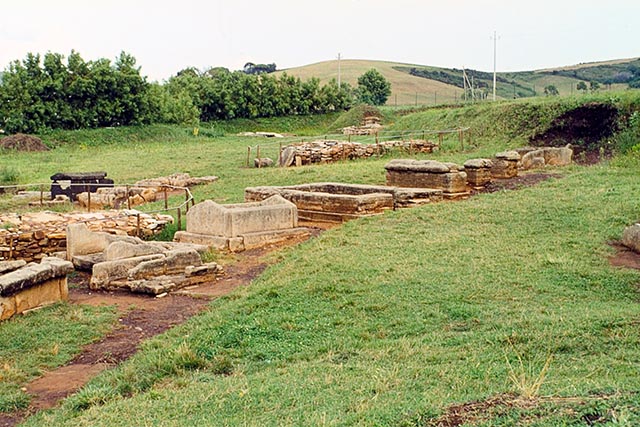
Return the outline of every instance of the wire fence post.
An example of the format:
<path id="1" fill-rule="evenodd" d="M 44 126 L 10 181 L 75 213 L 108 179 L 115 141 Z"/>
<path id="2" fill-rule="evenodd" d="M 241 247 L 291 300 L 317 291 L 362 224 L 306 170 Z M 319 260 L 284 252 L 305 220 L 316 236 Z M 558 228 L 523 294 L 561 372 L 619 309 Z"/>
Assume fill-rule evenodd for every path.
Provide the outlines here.
<path id="1" fill-rule="evenodd" d="M 458 131 L 459 141 L 461 145 L 461 150 L 464 151 L 464 139 L 463 141 L 464 135 L 464 130 L 460 129 Z"/>
<path id="2" fill-rule="evenodd" d="M 137 215 L 136 213 L 136 237 L 140 237 L 141 231 L 141 220 L 139 212 Z"/>
<path id="3" fill-rule="evenodd" d="M 40 188 L 40 204 L 42 207 L 43 203 L 43 197 L 44 189 L 43 191 L 43 186 L 41 183 Z"/>
<path id="4" fill-rule="evenodd" d="M 179 206 L 177 209 L 177 231 L 181 231 L 181 209 Z"/>
<path id="5" fill-rule="evenodd" d="M 185 195 L 186 209 L 186 213 L 190 212 L 189 211 L 189 193 L 188 189 L 185 188 Z"/>
<path id="6" fill-rule="evenodd" d="M 165 186 L 163 190 L 164 198 L 164 207 L 166 211 L 168 208 L 168 198 L 167 189 Z"/>
<path id="7" fill-rule="evenodd" d="M 278 165 L 280 165 L 282 161 L 282 142 L 280 142 L 279 145 L 279 150 L 278 161 Z"/>
<path id="8" fill-rule="evenodd" d="M 260 170 L 261 166 L 260 151 L 260 146 L 258 143 L 257 148 L 257 157 L 258 163 L 257 161 L 257 166 Z"/>
<path id="9" fill-rule="evenodd" d="M 248 145 L 247 150 L 246 167 L 250 167 L 250 163 L 251 147 L 249 146 Z"/>
<path id="10" fill-rule="evenodd" d="M 90 214 L 91 211 L 91 193 L 87 185 L 85 185 L 84 188 L 87 193 L 87 209 Z"/>
<path id="11" fill-rule="evenodd" d="M 131 203 L 130 190 L 129 185 L 126 185 L 126 191 L 127 207 L 130 211 L 131 207 Z"/>

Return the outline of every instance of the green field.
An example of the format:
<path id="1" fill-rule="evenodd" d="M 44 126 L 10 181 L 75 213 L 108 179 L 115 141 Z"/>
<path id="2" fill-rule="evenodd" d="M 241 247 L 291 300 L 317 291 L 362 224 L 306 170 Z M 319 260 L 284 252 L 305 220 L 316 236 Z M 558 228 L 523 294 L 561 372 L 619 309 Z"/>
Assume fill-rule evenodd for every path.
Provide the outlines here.
<path id="1" fill-rule="evenodd" d="M 139 353 L 119 367 L 102 374 L 56 409 L 29 418 L 25 425 L 110 426 L 147 425 L 180 426 L 203 425 L 297 426 L 302 425 L 435 426 L 451 405 L 475 402 L 494 402 L 467 419 L 469 426 L 542 426 L 639 425 L 640 391 L 638 384 L 640 336 L 639 271 L 610 267 L 608 259 L 615 251 L 608 243 L 619 238 L 624 227 L 640 219 L 640 155 L 633 150 L 597 165 L 548 170 L 559 176 L 530 188 L 479 195 L 467 201 L 440 203 L 350 222 L 275 256 L 277 262 L 252 284 L 212 303 L 212 309 L 145 343 Z M 80 139 L 72 132 L 44 136 L 48 143 L 59 147 L 47 153 L 0 153 L 3 164 L 11 164 L 22 182 L 42 181 L 60 168 L 105 169 L 120 182 L 180 171 L 200 175 L 220 175 L 220 182 L 193 190 L 197 199 L 210 198 L 223 202 L 241 202 L 245 186 L 331 181 L 383 184 L 385 164 L 391 157 L 288 169 L 244 167 L 248 147 L 265 141 L 234 136 L 234 124 L 204 126 L 196 138 L 190 129 L 164 127 L 86 131 Z M 512 102 L 433 110 L 392 117 L 392 129 L 440 129 L 467 124 L 474 130 L 474 140 L 461 151 L 454 138 L 432 158 L 457 162 L 528 144 L 528 137 L 580 101 L 572 98 L 561 101 Z M 637 110 L 638 98 L 626 93 L 615 101 L 625 115 Z M 308 134 L 327 132 L 336 117 L 303 126 Z M 278 131 L 292 123 L 254 123 L 255 129 Z M 56 309 L 45 309 L 37 314 L 56 319 Z M 263 149 L 276 153 L 278 143 L 270 140 Z M 0 324 L 0 336 L 13 325 L 12 321 Z"/>

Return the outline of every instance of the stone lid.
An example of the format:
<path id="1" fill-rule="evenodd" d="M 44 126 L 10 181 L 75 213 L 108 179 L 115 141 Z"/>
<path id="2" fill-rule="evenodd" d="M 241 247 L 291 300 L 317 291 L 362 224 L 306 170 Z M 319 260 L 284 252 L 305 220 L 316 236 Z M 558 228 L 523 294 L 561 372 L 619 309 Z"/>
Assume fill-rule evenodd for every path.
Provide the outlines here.
<path id="1" fill-rule="evenodd" d="M 461 168 L 457 165 L 452 163 L 444 163 L 433 160 L 419 160 L 397 159 L 391 161 L 385 165 L 385 170 L 402 171 L 427 172 L 428 173 L 447 173 L 453 171 L 457 171 Z"/>
<path id="2" fill-rule="evenodd" d="M 489 159 L 481 158 L 477 158 L 479 159 L 473 159 L 467 160 L 464 164 L 464 168 L 475 169 L 487 168 L 491 168 L 493 166 L 493 162 Z"/>
<path id="3" fill-rule="evenodd" d="M 50 179 L 55 181 L 62 180 L 73 180 L 71 181 L 80 180 L 90 180 L 101 179 L 105 178 L 107 174 L 106 172 L 99 171 L 97 172 L 75 172 L 69 173 L 63 172 L 57 173 L 51 176 Z"/>
<path id="4" fill-rule="evenodd" d="M 509 151 L 505 151 L 497 153 L 496 153 L 495 157 L 499 159 L 508 160 L 514 160 L 516 161 L 520 160 L 520 154 L 516 151 L 511 150 Z"/>

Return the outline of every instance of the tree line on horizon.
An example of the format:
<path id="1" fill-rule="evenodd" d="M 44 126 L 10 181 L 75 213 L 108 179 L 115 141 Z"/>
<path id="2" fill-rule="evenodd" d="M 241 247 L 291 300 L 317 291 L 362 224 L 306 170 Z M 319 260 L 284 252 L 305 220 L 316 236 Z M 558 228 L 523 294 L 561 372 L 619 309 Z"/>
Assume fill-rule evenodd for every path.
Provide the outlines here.
<path id="1" fill-rule="evenodd" d="M 248 63 L 244 70 L 232 71 L 222 67 L 216 67 L 201 71 L 195 68 L 183 69 L 163 83 L 150 83 L 142 76 L 133 56 L 122 51 L 113 63 L 105 58 L 87 62 L 73 50 L 67 58 L 58 53 L 47 53 L 43 56 L 29 53 L 23 61 L 14 60 L 3 73 L 0 82 L 0 128 L 9 133 L 35 133 L 48 129 L 75 129 L 160 123 L 189 125 L 216 120 L 318 114 L 349 109 L 355 103 L 384 104 L 390 94 L 390 84 L 374 68 L 361 75 L 356 89 L 347 84 L 338 85 L 335 79 L 324 85 L 315 77 L 305 81 L 284 73 L 278 77 L 265 72 L 257 72 L 255 64 Z M 268 64 L 267 70 L 275 71 L 275 64 Z"/>

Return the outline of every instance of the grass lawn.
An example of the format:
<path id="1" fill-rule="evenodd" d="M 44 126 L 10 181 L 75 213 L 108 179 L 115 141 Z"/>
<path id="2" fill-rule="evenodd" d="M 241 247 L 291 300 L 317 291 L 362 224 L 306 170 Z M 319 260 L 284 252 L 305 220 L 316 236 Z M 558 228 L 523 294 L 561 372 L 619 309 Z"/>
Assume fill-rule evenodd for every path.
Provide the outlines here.
<path id="1" fill-rule="evenodd" d="M 474 425 L 588 425 L 587 418 L 632 425 L 640 422 L 638 376 L 640 339 L 639 272 L 609 266 L 607 258 L 613 252 L 606 242 L 619 237 L 623 227 L 639 218 L 640 202 L 634 196 L 640 189 L 637 177 L 638 160 L 587 167 L 572 167 L 563 178 L 518 191 L 481 195 L 465 202 L 435 204 L 348 223 L 279 256 L 280 261 L 251 286 L 213 303 L 214 309 L 147 343 L 139 354 L 119 368 L 102 375 L 57 410 L 28 420 L 27 425 L 113 426 L 118 425 L 427 425 L 451 404 L 485 399 L 506 393 L 535 394 L 536 381 L 542 382 L 538 394 L 547 398 L 525 409 L 511 405 L 477 420 Z"/>
<path id="2" fill-rule="evenodd" d="M 252 284 L 212 303 L 212 309 L 143 344 L 140 352 L 115 369 L 103 373 L 56 409 L 29 418 L 25 425 L 112 426 L 147 425 L 179 426 L 208 425 L 296 426 L 301 425 L 434 426 L 450 405 L 479 401 L 496 401 L 468 421 L 467 425 L 640 425 L 640 351 L 640 272 L 610 266 L 607 259 L 614 251 L 607 243 L 620 237 L 623 227 L 640 219 L 639 157 L 635 155 L 589 167 L 575 166 L 555 170 L 561 177 L 522 190 L 479 195 L 467 201 L 439 203 L 349 222 L 305 243 L 274 255 L 278 261 Z M 116 181 L 130 181 L 176 172 L 220 176 L 219 182 L 194 189 L 195 198 L 229 203 L 242 201 L 244 187 L 326 181 L 384 184 L 384 165 L 391 157 L 308 167 L 256 169 L 243 167 L 248 147 L 258 140 L 204 132 L 198 137 L 174 129 L 161 139 L 155 136 L 106 146 L 78 141 L 47 153 L 3 154 L 25 183 L 45 179 L 58 170 L 107 170 Z M 486 130 L 460 153 L 453 139 L 441 152 L 425 157 L 458 162 L 526 144 L 526 132 L 488 132 L 494 116 L 478 117 L 474 123 Z M 427 112 L 399 120 L 398 128 L 442 128 L 473 116 L 469 109 Z M 506 109 L 515 124 L 524 123 L 521 113 L 546 106 Z M 15 361 L 22 352 L 13 349 L 6 354 Z M 43 311 L 50 323 L 60 315 Z M 10 323 L 2 323 L 0 336 L 4 335 Z M 103 138 L 102 130 L 86 135 Z M 37 346 L 50 349 L 54 342 Z"/>
<path id="3" fill-rule="evenodd" d="M 28 406 L 29 397 L 21 388 L 29 381 L 41 375 L 44 371 L 63 365 L 79 353 L 81 347 L 103 336 L 112 326 L 115 321 L 115 311 L 108 307 L 73 306 L 66 303 L 60 303 L 23 316 L 17 316 L 0 324 L 0 412 L 8 412 Z"/>

